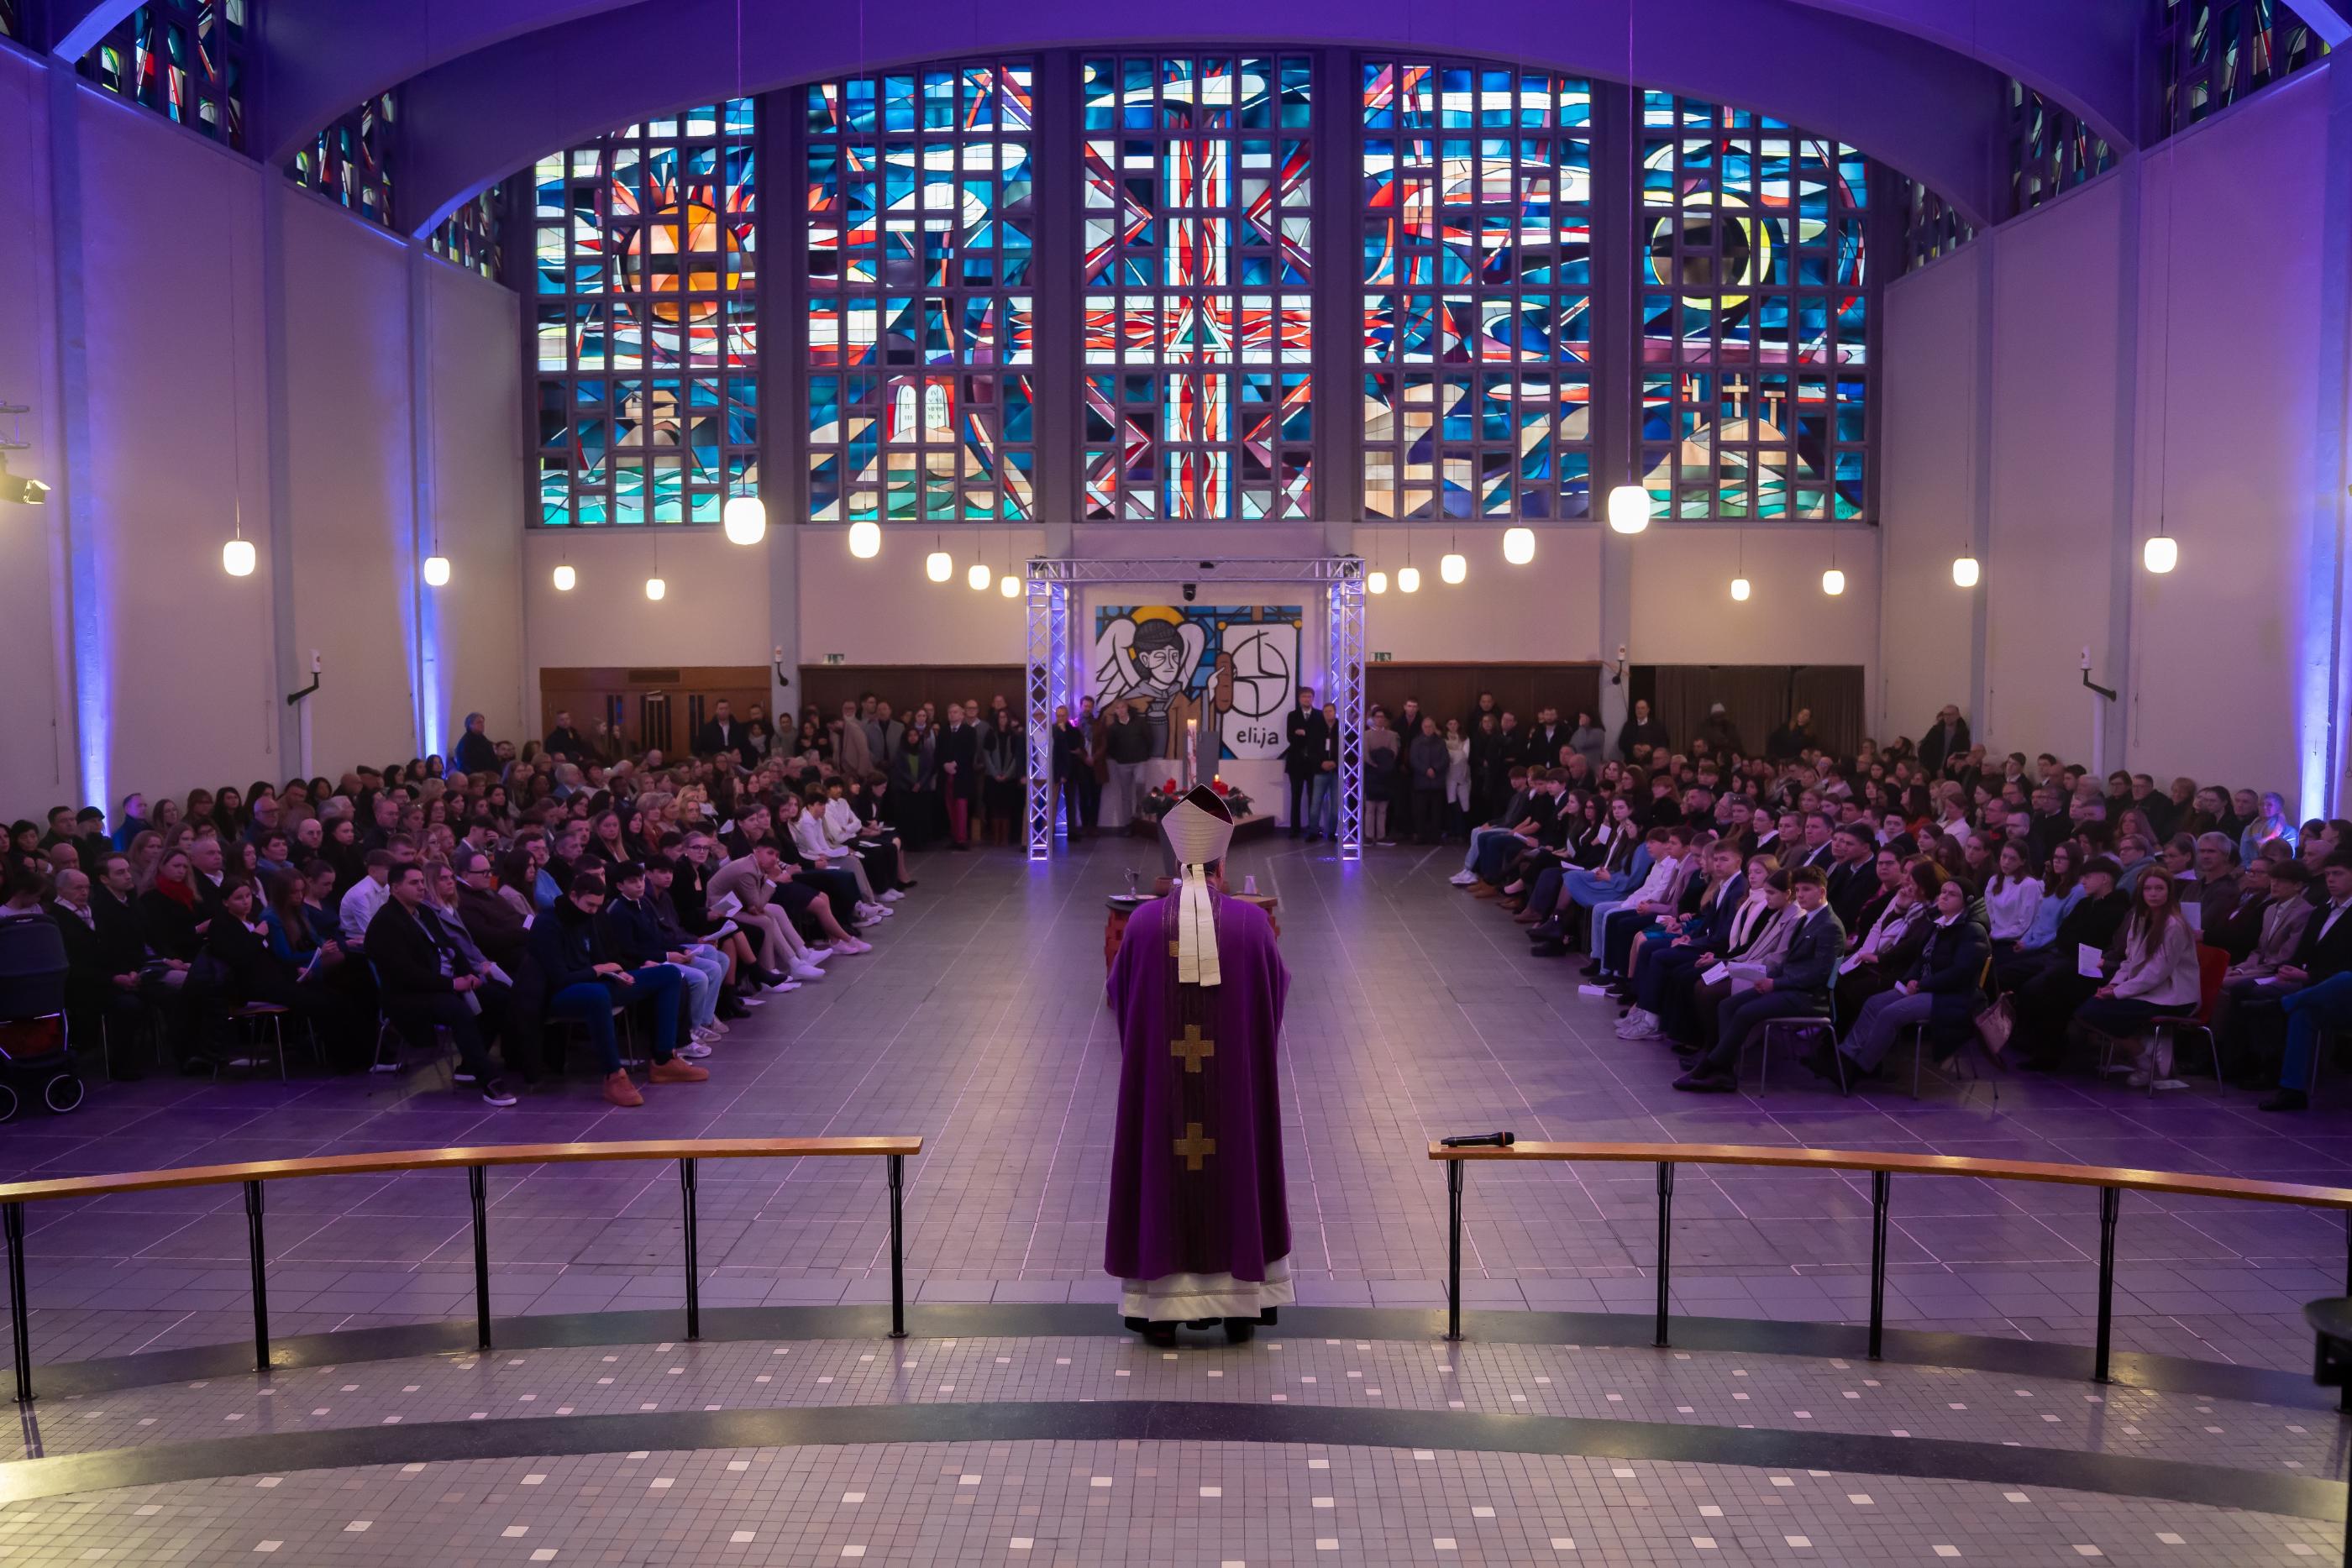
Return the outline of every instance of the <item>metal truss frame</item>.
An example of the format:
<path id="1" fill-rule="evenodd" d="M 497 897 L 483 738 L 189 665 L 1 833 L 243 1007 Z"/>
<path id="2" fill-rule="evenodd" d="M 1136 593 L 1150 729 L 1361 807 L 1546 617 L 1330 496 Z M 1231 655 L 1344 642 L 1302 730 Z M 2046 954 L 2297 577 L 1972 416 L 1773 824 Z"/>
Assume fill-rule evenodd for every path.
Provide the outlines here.
<path id="1" fill-rule="evenodd" d="M 1197 558 L 1039 558 L 1027 562 L 1027 688 L 1030 733 L 1027 848 L 1030 861 L 1049 859 L 1056 836 L 1066 837 L 1066 813 L 1057 813 L 1051 727 L 1055 708 L 1070 706 L 1076 679 L 1070 622 L 1072 586 L 1197 580 L 1204 584 L 1298 584 L 1323 588 L 1326 603 L 1327 697 L 1339 710 L 1339 731 L 1336 832 L 1341 861 L 1360 860 L 1362 852 L 1362 730 L 1365 708 L 1364 651 L 1364 568 L 1360 558 L 1346 556 L 1202 560 Z"/>

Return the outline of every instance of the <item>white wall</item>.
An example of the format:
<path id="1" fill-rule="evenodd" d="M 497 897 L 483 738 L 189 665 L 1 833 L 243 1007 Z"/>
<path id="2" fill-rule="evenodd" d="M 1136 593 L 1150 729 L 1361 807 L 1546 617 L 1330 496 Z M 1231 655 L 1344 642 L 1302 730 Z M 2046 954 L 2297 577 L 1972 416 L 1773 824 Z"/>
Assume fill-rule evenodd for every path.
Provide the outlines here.
<path id="1" fill-rule="evenodd" d="M 537 671 L 542 668 L 646 664 L 761 665 L 770 657 L 768 576 L 750 550 L 730 544 L 716 529 L 626 529 L 572 534 L 562 530 L 531 531 L 522 540 L 524 619 L 531 706 L 536 709 Z M 578 585 L 567 594 L 552 588 L 552 569 L 566 559 L 578 573 Z M 656 554 L 667 593 L 658 603 L 645 598 L 644 582 L 652 575 Z M 773 528 L 764 549 L 785 545 Z"/>
<path id="2" fill-rule="evenodd" d="M 536 679 L 525 668 L 524 514 L 528 456 L 520 413 L 526 393 L 517 349 L 522 303 L 515 292 L 463 269 L 420 256 L 431 384 L 429 443 L 440 548 L 452 562 L 452 584 L 435 594 L 439 656 L 438 702 L 445 746 L 453 747 L 467 712 L 482 711 L 492 736 L 538 735 Z"/>
<path id="3" fill-rule="evenodd" d="M 30 405 L 19 431 L 29 450 L 7 454 L 10 474 L 43 479 L 62 488 L 64 455 L 58 439 L 55 322 L 43 305 L 53 294 L 46 79 L 38 66 L 20 52 L 0 46 L 0 126 L 8 127 L 9 152 L 0 158 L 0 402 Z M 51 607 L 52 568 L 62 564 L 66 515 L 62 506 L 40 508 L 0 505 L 0 814 L 35 816 L 49 805 L 79 800 L 77 761 L 60 701 L 59 665 L 70 666 Z M 19 428 L 0 419 L 0 434 Z"/>
<path id="4" fill-rule="evenodd" d="M 865 561 L 849 554 L 845 528 L 785 529 L 771 548 L 798 548 L 800 664 L 815 666 L 835 653 L 851 664 L 1020 664 L 1026 661 L 1025 598 L 1004 599 L 995 587 L 978 592 L 967 586 L 965 570 L 977 559 L 1000 578 L 1008 569 L 1020 575 L 1027 559 L 1045 551 L 1042 529 L 950 529 L 942 545 L 954 557 L 955 570 L 948 584 L 932 584 L 924 574 L 923 562 L 934 547 L 932 531 L 888 528 L 881 555 Z"/>
<path id="5" fill-rule="evenodd" d="M 1990 476 L 1990 538 L 1983 562 L 1985 704 L 1972 717 L 1979 737 L 2001 748 L 2093 758 L 2093 719 L 2078 666 L 2087 645 L 2098 681 L 2125 694 L 2115 766 L 2296 793 L 2298 670 L 2327 653 L 2328 627 L 2305 628 L 2303 604 L 2312 494 L 2322 287 L 2346 285 L 2320 277 L 2327 76 L 2317 70 L 2264 93 L 1888 288 L 1885 386 L 1885 624 L 1882 730 L 1914 732 L 1943 701 L 1968 702 L 1973 595 L 1950 584 L 1948 562 L 1967 535 L 1979 464 Z M 2181 569 L 2167 578 L 2139 569 L 2139 548 L 2161 519 L 2179 543 Z M 1976 343 L 1990 329 L 1990 427 L 1978 433 Z M 1978 321 L 1983 268 L 1992 271 L 1992 319 Z"/>
<path id="6" fill-rule="evenodd" d="M 1981 290 L 1991 246 L 1973 244 L 1886 291 L 1884 337 L 1885 375 L 1881 390 L 1883 546 L 1885 554 L 1877 706 L 1871 709 L 1875 735 L 1918 734 L 1947 702 L 1970 706 L 1975 596 L 1956 590 L 1950 573 L 1952 559 L 1973 543 L 1979 482 L 1979 342 L 1983 325 Z"/>
<path id="7" fill-rule="evenodd" d="M 1635 538 L 1630 659 L 1638 664 L 1873 664 L 1879 621 L 1876 538 L 1867 530 L 1809 528 L 1787 524 L 1748 530 L 1743 546 L 1737 530 L 1717 528 L 1679 530 L 1668 523 L 1657 523 Z M 1847 579 L 1844 594 L 1832 598 L 1822 591 L 1822 573 L 1832 565 Z M 1743 570 L 1752 584 L 1752 597 L 1743 604 L 1729 599 L 1729 580 Z"/>
<path id="8" fill-rule="evenodd" d="M 1397 661 L 1436 663 L 1591 663 L 1601 657 L 1599 532 L 1590 528 L 1537 530 L 1538 557 L 1526 567 L 1512 567 L 1502 559 L 1500 531 L 1485 528 L 1457 536 L 1470 575 L 1461 587 L 1447 587 L 1439 577 L 1439 559 L 1447 548 L 1447 535 L 1438 530 L 1397 528 L 1359 528 L 1355 532 L 1355 549 L 1371 567 L 1386 571 L 1392 584 L 1386 594 L 1367 599 L 1367 650 L 1391 653 Z M 1405 560 L 1408 541 L 1423 586 L 1407 596 L 1392 586 Z"/>

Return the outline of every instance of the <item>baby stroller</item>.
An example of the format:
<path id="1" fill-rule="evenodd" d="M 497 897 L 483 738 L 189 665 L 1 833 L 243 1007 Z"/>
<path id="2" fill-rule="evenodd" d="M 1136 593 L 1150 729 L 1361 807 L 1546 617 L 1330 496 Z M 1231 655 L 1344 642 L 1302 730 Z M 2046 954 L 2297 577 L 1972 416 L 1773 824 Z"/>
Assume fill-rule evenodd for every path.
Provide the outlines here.
<path id="1" fill-rule="evenodd" d="M 48 919 L 0 920 L 0 1123 L 13 1119 L 24 1099 L 36 1096 L 54 1113 L 62 1114 L 79 1108 L 86 1089 L 74 1066 L 65 1012 L 68 962 L 60 933 Z"/>

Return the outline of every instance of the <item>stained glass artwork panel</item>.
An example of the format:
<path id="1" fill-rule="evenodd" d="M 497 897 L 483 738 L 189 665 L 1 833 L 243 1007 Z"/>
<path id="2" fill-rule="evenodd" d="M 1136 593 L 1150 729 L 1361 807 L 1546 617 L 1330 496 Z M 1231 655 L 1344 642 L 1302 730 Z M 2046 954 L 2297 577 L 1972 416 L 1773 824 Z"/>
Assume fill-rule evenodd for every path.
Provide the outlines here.
<path id="1" fill-rule="evenodd" d="M 1081 516 L 1102 520 L 1307 518 L 1312 504 L 1312 159 L 1313 66 L 1306 55 L 1202 55 L 1087 57 L 1080 62 L 1083 340 Z"/>
<path id="2" fill-rule="evenodd" d="M 1945 197 L 1922 183 L 1906 179 L 1902 183 L 1905 204 L 1905 271 L 1908 273 L 1956 251 L 1977 237 L 1977 231 Z"/>
<path id="3" fill-rule="evenodd" d="M 394 224 L 392 152 L 398 127 L 397 95 L 388 92 L 358 106 L 321 131 L 311 146 L 297 152 L 287 172 L 298 183 L 337 201 L 373 222 L 389 227 Z"/>
<path id="4" fill-rule="evenodd" d="M 744 99 L 641 123 L 584 146 L 543 157 L 534 170 L 535 344 L 540 383 L 540 523 L 548 526 L 716 523 L 729 495 L 758 493 L 758 298 L 756 127 L 752 99 Z"/>
<path id="5" fill-rule="evenodd" d="M 1034 425 L 1034 68 L 1024 61 L 949 63 L 913 71 L 817 83 L 798 90 L 804 120 L 805 352 L 803 366 L 810 514 L 813 520 L 1024 520 L 1035 515 L 1035 455 Z"/>
<path id="6" fill-rule="evenodd" d="M 502 183 L 478 193 L 458 207 L 435 232 L 430 243 L 434 253 L 451 262 L 495 280 L 504 278 L 504 217 L 507 186 Z"/>
<path id="7" fill-rule="evenodd" d="M 2033 208 L 2116 166 L 2116 156 L 2113 146 L 2079 117 L 2013 78 L 2007 83 L 2011 186 L 2009 196 L 2011 216 Z"/>
<path id="8" fill-rule="evenodd" d="M 2329 47 L 2313 27 L 2279 0 L 2160 0 L 2157 53 L 2162 71 L 2163 120 L 2167 134 L 2184 129 L 2329 55 Z"/>
<path id="9" fill-rule="evenodd" d="M 20 38 L 24 37 L 24 17 L 22 12 L 22 0 L 0 0 L 0 37 Z"/>
<path id="10" fill-rule="evenodd" d="M 79 74 L 95 84 L 234 148 L 245 149 L 245 76 L 248 57 L 247 0 L 152 0 L 131 9 L 78 64 Z"/>
<path id="11" fill-rule="evenodd" d="M 1642 468 L 1655 517 L 1859 520 L 1867 517 L 1866 455 L 1868 316 L 1873 283 L 1867 272 L 1868 171 L 1859 150 L 1743 110 L 1645 90 L 1643 96 L 1635 267 L 1642 366 Z"/>
<path id="12" fill-rule="evenodd" d="M 1475 517 L 1548 518 L 1591 516 L 1592 94 L 1590 82 L 1492 64 L 1381 57 L 1361 61 L 1360 188 L 1364 208 L 1362 417 L 1364 506 L 1367 516 L 1412 519 Z"/>

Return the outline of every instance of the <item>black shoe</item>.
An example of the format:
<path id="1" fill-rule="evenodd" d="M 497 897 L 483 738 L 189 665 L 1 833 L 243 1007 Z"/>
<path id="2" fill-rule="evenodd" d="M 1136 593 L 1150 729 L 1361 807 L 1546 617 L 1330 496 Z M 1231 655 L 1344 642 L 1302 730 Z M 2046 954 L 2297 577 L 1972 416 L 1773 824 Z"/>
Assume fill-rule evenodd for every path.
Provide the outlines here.
<path id="1" fill-rule="evenodd" d="M 1540 942 L 1531 948 L 1531 956 L 1549 958 L 1565 956 L 1569 950 L 1564 945 L 1556 939 Z"/>
<path id="2" fill-rule="evenodd" d="M 1257 1320 L 1248 1317 L 1229 1317 L 1223 1320 L 1223 1330 L 1228 1343 L 1236 1345 L 1249 1343 L 1254 1337 Z"/>
<path id="3" fill-rule="evenodd" d="M 486 1104 L 501 1108 L 511 1106 L 517 1103 L 517 1097 L 501 1080 L 491 1078 L 480 1085 L 480 1097 Z"/>
<path id="4" fill-rule="evenodd" d="M 1323 836 L 1319 831 L 1309 831 L 1305 836 L 1304 841 L 1307 844 L 1315 844 L 1320 842 Z"/>
<path id="5" fill-rule="evenodd" d="M 1287 829 L 1286 836 L 1291 839 L 1297 839 L 1301 836 L 1302 829 L 1298 826 L 1294 824 Z"/>
<path id="6" fill-rule="evenodd" d="M 2268 1112 L 2298 1112 L 2308 1109 L 2309 1100 L 2305 1091 L 2282 1088 L 2258 1103 L 2257 1109 Z"/>
<path id="7" fill-rule="evenodd" d="M 1736 1092 L 1736 1082 L 1727 1075 L 1709 1072 L 1702 1069 L 1694 1069 L 1675 1081 L 1672 1087 L 1679 1091 L 1706 1093 L 1729 1093 Z"/>
<path id="8" fill-rule="evenodd" d="M 1557 921 L 1547 920 L 1530 926 L 1527 934 L 1530 941 L 1538 942 L 1556 942 L 1561 940 L 1562 933 Z"/>
<path id="9" fill-rule="evenodd" d="M 1826 1082 L 1840 1082 L 1838 1066 L 1830 1048 L 1825 1045 L 1819 1044 L 1798 1059 L 1800 1063 L 1815 1076 Z"/>
<path id="10" fill-rule="evenodd" d="M 1157 1348 L 1166 1349 L 1174 1347 L 1177 1342 L 1177 1327 L 1173 1322 L 1164 1323 L 1148 1323 L 1139 1331 L 1144 1343 Z"/>
<path id="11" fill-rule="evenodd" d="M 1590 962 L 1581 971 L 1582 977 L 1588 981 L 1599 980 L 1603 973 L 1603 966 L 1598 962 Z"/>

